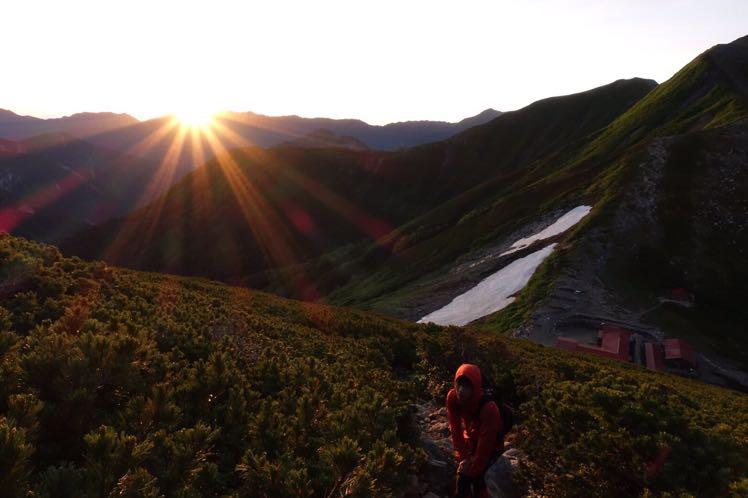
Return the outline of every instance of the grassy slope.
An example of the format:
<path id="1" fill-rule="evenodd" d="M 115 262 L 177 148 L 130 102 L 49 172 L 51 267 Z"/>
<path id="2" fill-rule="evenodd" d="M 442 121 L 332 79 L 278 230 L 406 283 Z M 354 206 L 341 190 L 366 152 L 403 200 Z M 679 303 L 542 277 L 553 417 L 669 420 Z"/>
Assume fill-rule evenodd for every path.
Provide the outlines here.
<path id="1" fill-rule="evenodd" d="M 649 91 L 655 83 L 639 79 L 620 81 L 583 93 L 541 101 L 445 141 L 393 153 L 314 149 L 239 150 L 224 158 L 223 167 L 215 160 L 183 180 L 163 198 L 119 223 L 114 223 L 83 233 L 62 249 L 88 258 L 104 256 L 109 261 L 126 266 L 204 276 L 269 288 L 288 295 L 305 295 L 296 291 L 300 281 L 314 281 L 322 295 L 350 280 L 359 271 L 348 271 L 342 261 L 362 266 L 359 270 L 367 272 L 396 246 L 395 251 L 424 235 L 417 225 L 405 225 L 416 217 L 446 203 L 457 203 L 460 217 L 494 196 L 496 183 L 517 188 L 541 177 L 542 171 L 528 173 L 522 166 L 555 156 L 570 142 L 577 142 L 600 129 Z M 369 246 L 395 228 L 402 225 L 403 238 Z M 294 222 L 294 212 L 303 211 L 313 222 L 311 228 Z M 293 274 L 293 265 L 324 255 L 318 265 L 300 268 Z M 258 210 L 256 216 L 245 217 L 243 202 Z M 282 266 L 290 270 L 276 274 L 257 273 Z M 119 251 L 105 251 L 111 241 L 118 238 Z M 437 223 L 452 223 L 455 211 L 449 213 Z M 288 253 L 284 258 L 277 246 L 283 246 Z M 484 182 L 489 187 L 474 189 Z"/>
<path id="2" fill-rule="evenodd" d="M 84 232 L 62 246 L 65 251 L 89 258 L 104 256 L 107 260 L 131 267 L 210 277 L 232 281 L 239 281 L 268 267 L 285 266 L 364 238 L 380 237 L 392 228 L 385 220 L 402 220 L 409 209 L 421 210 L 420 202 L 404 189 L 393 192 L 389 183 L 370 170 L 386 153 L 337 149 L 302 149 L 286 147 L 266 151 L 258 148 L 235 150 L 222 156 L 189 175 L 163 197 L 126 218 Z"/>
<path id="3" fill-rule="evenodd" d="M 351 496 L 386 496 L 403 483 L 407 472 L 417 472 L 422 458 L 409 414 L 416 399 L 444 396 L 454 368 L 464 360 L 478 363 L 519 411 L 518 443 L 530 456 L 521 473 L 522 482 L 539 493 L 554 496 L 628 496 L 668 491 L 708 497 L 748 491 L 748 397 L 714 387 L 605 360 L 583 357 L 525 342 L 477 334 L 468 330 L 416 325 L 358 311 L 297 302 L 202 280 L 136 272 L 61 257 L 56 249 L 5 235 L 0 243 L 0 483 L 5 494 L 22 496 L 29 487 L 41 496 L 155 496 L 159 495 L 328 496 L 349 492 Z M 664 446 L 672 450 L 659 474 L 646 478 L 645 468 Z"/>
<path id="4" fill-rule="evenodd" d="M 667 334 L 688 336 L 700 349 L 715 351 L 744 363 L 748 358 L 748 342 L 743 325 L 748 319 L 743 298 L 748 292 L 745 248 L 748 244 L 748 200 L 744 194 L 748 189 L 748 170 L 745 165 L 748 154 L 748 126 L 743 124 L 690 133 L 672 139 L 667 146 L 668 155 L 660 188 L 655 199 L 657 216 L 662 229 L 642 233 L 642 227 L 636 227 L 625 234 L 618 234 L 619 240 L 628 240 L 630 244 L 620 244 L 613 253 L 607 279 L 628 298 L 645 308 L 653 306 L 658 296 L 675 287 L 686 288 L 696 296 L 696 307 L 688 309 L 673 306 L 658 308 L 647 318 L 659 324 Z"/>
<path id="5" fill-rule="evenodd" d="M 336 290 L 328 298 L 333 303 L 371 307 L 390 313 L 391 308 L 375 301 L 387 297 L 409 282 L 437 270 L 461 255 L 513 230 L 573 197 L 579 199 L 580 182 L 590 175 L 590 168 L 584 168 L 548 179 L 548 175 L 564 165 L 571 156 L 603 127 L 648 92 L 654 83 L 650 81 L 635 79 L 622 81 L 583 93 L 541 101 L 514 113 L 507 113 L 490 123 L 469 130 L 449 141 L 423 146 L 400 158 L 401 181 L 422 198 L 432 198 L 438 201 L 422 214 L 412 210 L 410 219 L 386 237 L 372 244 L 361 244 L 324 255 L 319 261 L 286 271 L 307 272 L 327 290 Z M 427 167 L 407 167 L 417 153 L 422 157 L 427 151 L 443 159 L 420 162 Z"/>
<path id="6" fill-rule="evenodd" d="M 711 129 L 738 121 L 748 115 L 745 90 L 735 85 L 734 81 L 748 81 L 748 72 L 745 61 L 748 50 L 743 39 L 728 45 L 718 46 L 702 54 L 666 82 L 660 85 L 589 140 L 571 143 L 548 160 L 536 162 L 520 178 L 507 178 L 475 188 L 492 190 L 495 197 L 466 212 L 461 202 L 471 191 L 412 221 L 401 230 L 400 247 L 405 247 L 397 256 L 369 271 L 364 276 L 331 294 L 330 301 L 337 304 L 352 305 L 388 312 L 409 299 L 407 284 L 444 267 L 469 250 L 506 236 L 517 227 L 536 219 L 553 208 L 586 202 L 597 206 L 584 225 L 590 227 L 608 222 L 620 197 L 630 186 L 648 144 L 653 138 L 702 129 Z M 532 308 L 542 297 L 553 272 L 542 268 L 517 302 L 487 321 L 493 329 L 506 330 L 515 327 L 528 317 Z M 549 267 L 557 262 L 557 258 L 545 264 Z"/>
<path id="7" fill-rule="evenodd" d="M 150 198 L 143 198 L 158 169 L 157 164 L 125 154 L 102 148 L 66 135 L 51 134 L 37 137 L 24 143 L 28 153 L 0 159 L 0 177 L 4 184 L 0 191 L 0 208 L 3 212 L 0 222 L 0 229 L 11 230 L 16 234 L 51 243 L 63 240 L 92 223 L 100 223 L 127 213 Z M 160 185 L 151 194 L 151 199 L 168 185 Z M 25 206 L 34 210 L 33 214 L 19 209 Z"/>
<path id="8" fill-rule="evenodd" d="M 724 158 L 746 149 L 745 119 L 748 115 L 748 93 L 744 82 L 748 81 L 748 37 L 726 45 L 719 45 L 702 54 L 611 124 L 582 154 L 583 158 L 627 147 L 626 151 L 597 177 L 586 192 L 600 198 L 590 218 L 569 236 L 568 240 L 578 239 L 569 247 L 584 243 L 586 229 L 610 226 L 619 201 L 629 189 L 636 188 L 640 163 L 647 159 L 647 147 L 653 138 L 675 136 L 666 147 L 667 153 L 663 182 L 656 199 L 658 226 L 636 227 L 625 233 L 614 233 L 617 248 L 608 257 L 609 262 L 602 277 L 614 292 L 634 307 L 649 308 L 671 287 L 685 287 L 696 293 L 698 304 L 692 311 L 665 307 L 647 316 L 669 335 L 688 337 L 701 348 L 744 362 L 748 348 L 742 325 L 747 318 L 740 297 L 745 294 L 744 231 L 741 222 L 745 215 L 745 170 L 738 160 L 731 173 L 723 173 L 730 161 Z M 542 299 L 564 256 L 560 254 L 537 273 L 515 303 L 503 311 L 483 320 L 481 326 L 490 330 L 506 331 L 515 328 L 528 318 L 534 306 Z"/>

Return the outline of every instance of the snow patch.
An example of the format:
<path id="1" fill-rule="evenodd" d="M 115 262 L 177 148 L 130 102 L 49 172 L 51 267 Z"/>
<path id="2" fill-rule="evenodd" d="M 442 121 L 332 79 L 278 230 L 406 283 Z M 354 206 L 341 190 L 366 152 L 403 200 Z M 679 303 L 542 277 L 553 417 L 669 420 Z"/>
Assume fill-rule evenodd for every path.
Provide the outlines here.
<path id="1" fill-rule="evenodd" d="M 517 240 L 509 249 L 501 254 L 501 256 L 510 254 L 525 248 L 529 246 L 536 241 L 546 239 L 562 233 L 575 225 L 591 211 L 592 206 L 582 205 L 571 210 L 563 215 L 551 225 L 539 232 L 529 237 Z"/>
<path id="2" fill-rule="evenodd" d="M 461 326 L 502 309 L 514 301 L 513 295 L 525 286 L 537 268 L 547 256 L 551 254 L 556 245 L 555 243 L 547 246 L 522 258 L 516 260 L 484 279 L 471 289 L 456 297 L 447 305 L 421 318 L 417 323 L 426 323 L 431 322 L 441 325 L 456 325 Z"/>

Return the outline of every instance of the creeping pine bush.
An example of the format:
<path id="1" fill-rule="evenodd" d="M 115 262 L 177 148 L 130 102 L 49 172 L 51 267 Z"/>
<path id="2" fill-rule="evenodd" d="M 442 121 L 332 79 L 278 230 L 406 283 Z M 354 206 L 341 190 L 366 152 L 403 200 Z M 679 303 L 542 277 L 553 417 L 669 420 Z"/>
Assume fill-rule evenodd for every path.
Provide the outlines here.
<path id="1" fill-rule="evenodd" d="M 74 497 L 246 496 L 271 497 L 393 496 L 425 462 L 412 416 L 415 401 L 432 398 L 442 403 L 455 369 L 464 361 L 477 363 L 518 414 L 516 443 L 528 456 L 517 479 L 531 493 L 548 496 L 742 496 L 748 488 L 748 404 L 742 395 L 680 378 L 454 327 L 422 326 L 352 310 L 298 302 L 200 280 L 129 271 L 61 256 L 57 249 L 9 236 L 0 237 L 0 495 L 5 496 Z M 656 473 L 648 470 L 665 447 L 670 452 Z"/>
<path id="2" fill-rule="evenodd" d="M 388 320 L 364 320 L 356 313 L 298 303 L 206 282 L 111 269 L 102 264 L 64 258 L 53 248 L 7 236 L 0 239 L 0 484 L 3 496 L 222 496 L 328 496 L 345 493 L 360 496 L 383 496 L 395 491 L 423 460 L 408 423 L 415 392 L 408 373 L 413 371 L 415 348 L 399 323 Z"/>

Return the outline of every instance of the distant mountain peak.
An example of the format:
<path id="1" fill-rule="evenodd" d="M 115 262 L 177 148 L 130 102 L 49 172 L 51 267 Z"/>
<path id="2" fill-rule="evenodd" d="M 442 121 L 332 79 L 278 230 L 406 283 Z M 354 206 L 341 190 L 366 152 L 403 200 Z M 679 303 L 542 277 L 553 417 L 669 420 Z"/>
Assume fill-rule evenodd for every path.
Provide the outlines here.
<path id="1" fill-rule="evenodd" d="M 89 136 L 139 123 L 137 119 L 127 114 L 107 112 L 83 112 L 57 118 L 44 119 L 31 116 L 23 116 L 9 110 L 0 109 L 0 137 L 16 140 L 21 140 L 47 133 L 67 133 L 80 138 L 84 138 Z"/>
<path id="2" fill-rule="evenodd" d="M 101 112 L 80 112 L 65 116 L 58 119 L 86 119 L 109 118 L 115 118 L 135 122 L 139 122 L 139 120 L 131 115 L 126 113 L 118 113 L 112 112 L 105 111 Z"/>
<path id="3" fill-rule="evenodd" d="M 744 101 L 748 102 L 748 35 L 735 40 L 730 43 L 715 45 L 702 54 L 703 58 L 711 64 L 717 69 L 717 75 L 735 91 Z"/>
<path id="4" fill-rule="evenodd" d="M 317 129 L 301 137 L 283 143 L 278 146 L 283 147 L 320 148 L 342 148 L 354 150 L 368 150 L 369 148 L 365 143 L 352 136 L 343 135 L 339 135 L 327 129 Z"/>
<path id="5" fill-rule="evenodd" d="M 746 35 L 736 39 L 731 42 L 718 44 L 709 49 L 710 50 L 718 49 L 721 47 L 730 47 L 734 49 L 737 48 L 748 49 L 748 35 Z"/>
<path id="6" fill-rule="evenodd" d="M 460 126 L 465 129 L 482 124 L 486 123 L 498 117 L 503 113 L 499 111 L 492 108 L 487 108 L 474 116 L 463 119 L 456 124 Z"/>
<path id="7" fill-rule="evenodd" d="M 37 120 L 42 121 L 38 118 L 27 116 L 23 116 L 16 113 L 10 110 L 6 109 L 0 109 L 0 123 L 5 122 L 13 122 L 19 120 Z"/>
<path id="8" fill-rule="evenodd" d="M 48 132 L 28 138 L 20 142 L 23 144 L 25 150 L 29 151 L 47 148 L 77 141 L 80 139 L 69 133 L 63 132 Z"/>
<path id="9" fill-rule="evenodd" d="M 481 116 L 490 116 L 495 117 L 501 114 L 502 114 L 502 112 L 494 109 L 492 108 L 488 108 L 475 115 L 473 118 Z M 469 118 L 464 118 L 467 119 L 471 119 Z"/>
<path id="10" fill-rule="evenodd" d="M 636 77 L 630 78 L 622 78 L 615 81 L 610 84 L 642 84 L 649 85 L 653 87 L 657 86 L 659 83 L 655 80 L 650 78 Z"/>

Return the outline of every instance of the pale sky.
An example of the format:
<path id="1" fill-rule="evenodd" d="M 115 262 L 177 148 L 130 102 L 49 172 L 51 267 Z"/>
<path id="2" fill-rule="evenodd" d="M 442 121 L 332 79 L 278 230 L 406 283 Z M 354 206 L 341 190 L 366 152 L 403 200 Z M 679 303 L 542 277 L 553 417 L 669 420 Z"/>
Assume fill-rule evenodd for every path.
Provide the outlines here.
<path id="1" fill-rule="evenodd" d="M 399 0 L 211 1 L 4 0 L 0 6 L 0 43 L 1 49 L 0 108 L 41 117 L 55 117 L 83 111 L 126 112 L 143 119 L 173 112 L 227 110 L 361 119 L 376 124 L 409 119 L 458 120 L 490 107 L 505 111 L 516 109 L 542 98 L 585 90 L 617 79 L 638 76 L 663 81 L 706 48 L 748 34 L 748 0 L 594 0 L 546 1 L 542 0 L 442 1 Z"/>

